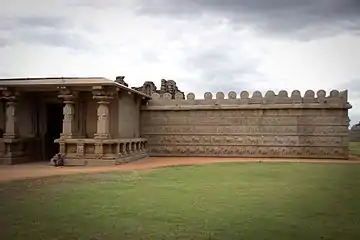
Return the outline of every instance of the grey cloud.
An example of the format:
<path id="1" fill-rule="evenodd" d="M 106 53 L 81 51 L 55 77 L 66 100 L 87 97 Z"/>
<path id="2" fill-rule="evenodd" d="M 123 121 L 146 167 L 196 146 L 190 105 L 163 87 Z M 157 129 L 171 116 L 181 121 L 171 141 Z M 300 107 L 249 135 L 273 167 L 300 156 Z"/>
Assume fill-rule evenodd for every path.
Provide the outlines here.
<path id="1" fill-rule="evenodd" d="M 190 72 L 196 72 L 200 75 L 198 79 L 193 79 L 191 82 L 191 92 L 197 89 L 203 89 L 207 91 L 215 92 L 220 91 L 227 92 L 231 90 L 238 91 L 241 89 L 245 90 L 253 89 L 254 81 L 260 81 L 264 78 L 257 72 L 258 62 L 254 59 L 247 58 L 245 54 L 241 54 L 241 48 L 236 49 L 236 53 L 232 47 L 225 47 L 226 43 L 218 45 L 214 45 L 211 47 L 203 49 L 199 49 L 196 51 L 189 51 L 189 54 L 185 60 L 185 68 Z"/>
<path id="2" fill-rule="evenodd" d="M 90 48 L 91 42 L 79 34 L 75 33 L 71 31 L 73 27 L 68 20 L 62 17 L 33 17 L 31 16 L 27 17 L 22 17 L 0 18 L 0 29 L 8 33 L 6 37 L 0 38 L 0 47 L 9 46 L 18 42 L 34 44 L 41 44 L 59 47 L 64 47 L 76 50 L 80 50 Z"/>
<path id="3" fill-rule="evenodd" d="M 250 26 L 261 32 L 287 34 L 291 33 L 295 36 L 299 37 L 306 36 L 306 33 L 301 31 L 308 28 L 317 27 L 317 31 L 312 33 L 316 35 L 331 34 L 340 30 L 353 31 L 359 31 L 360 27 L 360 1 L 356 0 L 274 0 L 254 0 L 250 1 L 246 0 L 186 0 L 179 1 L 175 0 L 140 0 L 141 4 L 137 11 L 139 14 L 166 15 L 176 18 L 185 15 L 196 15 L 201 16 L 202 13 L 209 13 L 215 16 L 229 18 L 235 27 Z"/>
<path id="4" fill-rule="evenodd" d="M 68 24 L 68 23 L 64 18 L 60 17 L 20 17 L 15 20 L 17 26 L 20 27 L 32 27 L 30 28 L 37 27 L 42 27 L 59 28 L 63 28 L 69 25 Z"/>
<path id="5" fill-rule="evenodd" d="M 129 2 L 131 7 L 131 1 L 127 1 L 111 0 L 73 0 L 66 4 L 66 5 L 70 7 L 90 8 L 101 9 L 107 8 L 122 7 L 124 6 L 129 7 Z M 136 0 L 132 0 L 134 1 Z"/>
<path id="6" fill-rule="evenodd" d="M 50 46 L 60 47 L 64 47 L 76 50 L 83 50 L 88 49 L 91 47 L 92 43 L 80 35 L 79 34 L 56 31 L 53 31 L 55 32 L 43 33 L 39 32 L 31 33 L 24 33 L 18 34 L 18 40 L 25 39 L 26 43 L 40 44 L 44 44 Z"/>
<path id="7" fill-rule="evenodd" d="M 69 27 L 69 23 L 65 18 L 52 16 L 54 17 L 36 17 L 30 16 L 28 17 L 0 17 L 0 29 L 3 30 L 9 30 L 30 29 L 34 29 L 43 27 L 50 28 L 63 29 L 61 28 Z"/>
<path id="8" fill-rule="evenodd" d="M 90 50 L 93 45 L 91 41 L 84 37 L 79 34 L 73 33 L 69 33 L 65 31 L 54 31 L 50 32 L 32 31 L 21 31 L 13 33 L 10 37 L 5 38 L 0 38 L 0 48 L 3 47 L 10 46 L 17 43 L 38 44 L 50 46 L 61 47 L 68 48 L 74 50 Z"/>
<path id="9" fill-rule="evenodd" d="M 10 41 L 6 38 L 2 37 L 0 37 L 0 48 L 5 47 L 9 45 L 10 45 Z"/>

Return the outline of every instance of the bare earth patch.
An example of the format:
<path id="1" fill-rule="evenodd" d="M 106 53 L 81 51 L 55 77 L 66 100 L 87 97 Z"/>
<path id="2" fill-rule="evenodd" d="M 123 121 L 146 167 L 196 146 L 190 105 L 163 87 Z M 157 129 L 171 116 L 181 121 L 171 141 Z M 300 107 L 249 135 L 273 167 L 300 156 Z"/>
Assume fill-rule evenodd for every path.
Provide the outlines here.
<path id="1" fill-rule="evenodd" d="M 359 164 L 360 164 L 360 157 L 353 156 L 348 160 L 306 159 L 289 159 L 267 158 L 228 158 L 206 157 L 151 157 L 122 165 L 110 166 L 101 166 L 94 167 L 90 166 L 78 167 L 56 167 L 50 166 L 46 163 L 35 163 L 7 166 L 0 166 L 0 182 L 24 179 L 44 177 L 80 173 L 89 173 L 113 171 L 121 171 L 143 170 L 156 168 L 160 167 L 182 165 L 195 165 L 222 162 L 281 162 L 327 163 Z"/>

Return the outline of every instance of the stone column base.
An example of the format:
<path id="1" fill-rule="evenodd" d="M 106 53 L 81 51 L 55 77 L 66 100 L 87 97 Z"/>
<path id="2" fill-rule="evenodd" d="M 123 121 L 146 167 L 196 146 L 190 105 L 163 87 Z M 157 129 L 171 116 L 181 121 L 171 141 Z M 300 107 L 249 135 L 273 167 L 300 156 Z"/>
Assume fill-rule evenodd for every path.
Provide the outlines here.
<path id="1" fill-rule="evenodd" d="M 29 159 L 25 156 L 1 156 L 0 159 L 0 165 L 13 165 L 25 163 L 29 162 Z"/>
<path id="2" fill-rule="evenodd" d="M 22 152 L 23 147 L 23 143 L 20 139 L 16 138 L 3 138 L 1 143 L 2 145 L 2 151 L 0 155 L 0 164 L 3 165 L 10 165 L 24 163 L 29 161 L 28 157 Z"/>

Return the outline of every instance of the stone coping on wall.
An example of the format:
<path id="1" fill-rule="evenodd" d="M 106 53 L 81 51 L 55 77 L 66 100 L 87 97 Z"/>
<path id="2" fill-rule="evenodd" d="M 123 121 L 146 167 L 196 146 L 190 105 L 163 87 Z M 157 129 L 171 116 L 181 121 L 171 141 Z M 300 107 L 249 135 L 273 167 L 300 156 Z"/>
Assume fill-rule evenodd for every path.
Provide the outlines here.
<path id="1" fill-rule="evenodd" d="M 143 106 L 142 110 L 172 110 L 213 109 L 262 109 L 301 108 L 333 108 L 350 109 L 352 106 L 348 102 L 348 90 L 343 91 L 333 90 L 327 95 L 326 91 L 320 90 L 316 92 L 312 90 L 307 90 L 303 96 L 301 94 L 299 90 L 295 90 L 289 95 L 287 91 L 282 90 L 277 94 L 273 91 L 269 90 L 264 95 L 259 91 L 253 92 L 252 96 L 246 91 L 242 91 L 239 95 L 234 91 L 230 91 L 227 95 L 226 99 L 224 92 L 217 92 L 214 99 L 212 93 L 208 92 L 205 93 L 203 99 L 195 99 L 195 93 L 188 93 L 185 100 L 182 93 L 178 92 L 175 96 L 175 99 L 171 99 L 171 94 L 165 93 L 161 95 L 157 93 L 153 93 L 151 99 L 146 106 Z"/>
<path id="2" fill-rule="evenodd" d="M 119 143 L 138 142 L 145 142 L 148 140 L 144 138 L 131 138 L 127 139 L 123 138 L 110 139 L 92 138 L 66 138 L 64 139 L 56 139 L 54 142 L 56 143 L 63 142 L 75 144 L 78 143 L 88 143 L 90 144 L 95 143 L 100 141 L 101 142 L 104 144 L 114 144 Z"/>

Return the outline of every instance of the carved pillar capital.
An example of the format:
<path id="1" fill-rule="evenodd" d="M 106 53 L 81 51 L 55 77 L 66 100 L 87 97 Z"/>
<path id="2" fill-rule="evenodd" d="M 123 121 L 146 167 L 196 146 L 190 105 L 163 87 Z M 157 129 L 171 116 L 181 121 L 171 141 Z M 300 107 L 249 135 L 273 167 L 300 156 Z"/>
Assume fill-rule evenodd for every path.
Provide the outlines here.
<path id="1" fill-rule="evenodd" d="M 0 87 L 0 98 L 8 101 L 9 102 L 15 102 L 20 94 L 19 92 L 14 89 L 5 87 Z"/>
<path id="2" fill-rule="evenodd" d="M 111 101 L 112 98 L 113 100 L 113 96 L 115 93 L 114 91 L 110 91 L 110 90 L 102 86 L 94 86 L 93 89 L 93 99 L 97 100 L 99 103 L 102 102 L 105 104 Z"/>
<path id="3" fill-rule="evenodd" d="M 57 88 L 59 92 L 58 98 L 62 99 L 64 102 L 65 103 L 70 102 L 68 103 L 73 103 L 74 99 L 77 98 L 77 92 L 72 90 L 69 88 L 65 86 L 61 86 Z"/>

